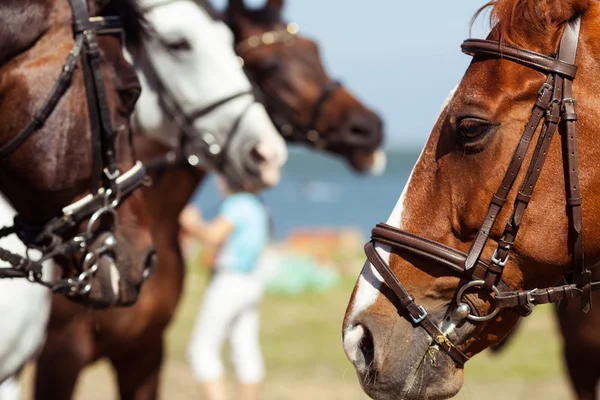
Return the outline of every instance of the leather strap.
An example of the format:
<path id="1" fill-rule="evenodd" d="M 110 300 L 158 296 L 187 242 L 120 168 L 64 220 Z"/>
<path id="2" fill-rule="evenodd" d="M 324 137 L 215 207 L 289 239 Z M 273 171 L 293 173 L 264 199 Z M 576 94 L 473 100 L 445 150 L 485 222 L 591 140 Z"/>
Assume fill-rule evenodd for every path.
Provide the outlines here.
<path id="1" fill-rule="evenodd" d="M 494 300 L 496 309 L 508 308 L 530 310 L 533 306 L 581 297 L 583 311 L 588 312 L 591 306 L 591 292 L 600 290 L 600 281 L 591 282 L 591 273 L 584 265 L 582 225 L 582 200 L 579 185 L 576 134 L 577 115 L 575 111 L 576 102 L 572 96 L 572 85 L 577 69 L 575 62 L 581 18 L 568 24 L 563 33 L 556 59 L 526 50 L 487 40 L 470 39 L 463 43 L 463 51 L 475 55 L 504 58 L 548 74 L 546 81 L 539 92 L 539 96 L 502 182 L 492 199 L 485 219 L 467 255 L 449 247 L 384 224 L 378 224 L 373 230 L 371 241 L 364 247 L 368 259 L 400 301 L 400 307 L 414 323 L 425 329 L 435 342 L 459 364 L 463 364 L 468 358 L 447 339 L 432 321 L 426 310 L 417 304 L 375 249 L 375 243 L 385 244 L 401 252 L 407 252 L 437 262 L 450 268 L 456 273 L 471 280 L 463 289 L 474 285 L 493 289 L 496 294 Z M 525 210 L 531 199 L 549 151 L 551 142 L 561 120 L 564 124 L 562 143 L 567 193 L 566 205 L 569 218 L 569 235 L 575 283 L 554 286 L 550 288 L 518 291 L 511 291 L 501 279 L 506 260 L 516 238 Z M 530 142 L 543 117 L 544 122 L 522 186 L 516 197 L 512 214 L 489 265 L 482 262 L 480 257 L 495 221 L 507 198 L 527 154 Z M 488 317 L 494 318 L 495 312 Z"/>
<path id="2" fill-rule="evenodd" d="M 552 99 L 552 88 L 553 78 L 549 76 L 538 92 L 538 98 L 533 108 L 532 113 L 524 131 L 500 186 L 494 195 L 490 204 L 485 218 L 469 251 L 465 266 L 467 270 L 471 269 L 479 259 L 489 237 L 492 228 L 497 218 L 518 175 L 527 153 L 532 139 Z"/>
<path id="3" fill-rule="evenodd" d="M 436 242 L 415 235 L 386 224 L 380 223 L 372 230 L 371 241 L 375 243 L 385 244 L 398 251 L 412 254 L 435 262 L 450 268 L 462 277 L 472 280 L 485 280 L 486 272 L 491 267 L 480 261 L 478 261 L 475 268 L 467 271 L 464 267 L 467 255 L 457 250 Z M 500 280 L 496 285 L 501 292 L 513 292 L 510 288 L 504 281 Z M 532 311 L 531 307 L 522 307 L 515 310 L 523 316 L 529 315 Z"/>
<path id="4" fill-rule="evenodd" d="M 461 46 L 463 52 L 470 55 L 478 55 L 487 56 L 509 60 L 546 74 L 554 73 L 569 79 L 574 79 L 577 71 L 576 65 L 525 49 L 512 46 L 492 40 L 474 39 L 466 39 Z"/>
<path id="5" fill-rule="evenodd" d="M 389 269 L 381 257 L 376 251 L 372 242 L 368 242 L 365 246 L 365 251 L 372 264 L 384 279 L 386 284 L 390 287 L 400 302 L 402 309 L 408 313 L 412 322 L 425 330 L 436 344 L 442 349 L 460 366 L 464 365 L 469 358 L 456 347 L 439 329 L 432 321 L 423 307 L 418 305 L 395 276 Z"/>

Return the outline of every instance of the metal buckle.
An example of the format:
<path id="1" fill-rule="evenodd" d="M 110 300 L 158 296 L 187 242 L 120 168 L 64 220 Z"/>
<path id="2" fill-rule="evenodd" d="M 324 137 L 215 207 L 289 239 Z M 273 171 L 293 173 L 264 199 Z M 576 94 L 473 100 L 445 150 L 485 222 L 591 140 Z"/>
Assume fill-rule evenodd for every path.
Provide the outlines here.
<path id="1" fill-rule="evenodd" d="M 540 101 L 541 101 L 547 90 L 552 90 L 552 86 L 550 84 L 546 83 L 544 83 L 540 88 L 538 91 L 538 96 Z"/>
<path id="2" fill-rule="evenodd" d="M 415 324 L 418 324 L 422 322 L 428 315 L 427 311 L 425 310 L 423 306 L 418 306 L 418 309 L 421 314 L 416 318 L 411 314 L 409 314 L 412 320 Z"/>
<path id="3" fill-rule="evenodd" d="M 534 301 L 533 295 L 537 294 L 538 288 L 536 288 L 531 290 L 526 293 L 526 299 L 528 304 L 536 305 Z"/>
<path id="4" fill-rule="evenodd" d="M 561 104 L 562 102 L 562 100 L 557 98 L 553 98 L 550 102 L 547 108 L 547 111 L 549 115 L 552 115 L 556 106 Z"/>
<path id="5" fill-rule="evenodd" d="M 502 268 L 506 266 L 507 262 L 509 259 L 509 254 L 506 255 L 505 259 L 501 260 L 498 256 L 498 249 L 496 249 L 493 254 L 491 260 L 491 262 L 498 266 Z"/>

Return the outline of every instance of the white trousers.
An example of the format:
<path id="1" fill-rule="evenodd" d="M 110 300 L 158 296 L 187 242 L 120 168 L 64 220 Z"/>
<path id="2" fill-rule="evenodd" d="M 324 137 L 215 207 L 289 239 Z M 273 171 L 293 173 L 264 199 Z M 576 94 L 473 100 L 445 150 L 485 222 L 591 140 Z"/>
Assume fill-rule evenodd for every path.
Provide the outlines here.
<path id="1" fill-rule="evenodd" d="M 260 348 L 259 337 L 259 306 L 263 293 L 263 286 L 259 278 L 252 275 L 228 272 L 218 272 L 207 288 L 203 304 L 197 317 L 188 348 L 188 359 L 196 379 L 202 382 L 218 380 L 224 376 L 224 369 L 221 357 L 222 346 L 225 339 L 229 338 L 231 359 L 239 382 L 244 383 L 258 383 L 264 378 L 264 364 Z"/>

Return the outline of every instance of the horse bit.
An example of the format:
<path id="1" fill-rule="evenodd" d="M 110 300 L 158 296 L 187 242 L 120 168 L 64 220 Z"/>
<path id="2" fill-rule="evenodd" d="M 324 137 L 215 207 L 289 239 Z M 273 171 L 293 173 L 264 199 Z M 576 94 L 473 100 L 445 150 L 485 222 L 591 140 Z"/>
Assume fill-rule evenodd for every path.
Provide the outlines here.
<path id="1" fill-rule="evenodd" d="M 317 128 L 317 124 L 323 112 L 323 108 L 332 95 L 341 87 L 341 83 L 336 80 L 331 80 L 326 83 L 312 109 L 310 120 L 306 125 L 295 121 L 291 111 L 284 106 L 280 100 L 261 89 L 255 84 L 255 91 L 260 95 L 263 103 L 271 109 L 270 115 L 272 120 L 286 140 L 293 142 L 307 142 L 319 148 L 326 148 L 326 142 L 322 135 Z M 265 32 L 259 35 L 253 35 L 241 42 L 236 46 L 237 52 L 240 57 L 240 62 L 244 65 L 243 58 L 244 54 L 254 49 L 275 44 L 280 44 L 287 45 L 295 39 L 300 27 L 294 22 L 287 24 L 286 28 Z M 252 82 L 256 82 L 249 70 L 246 68 L 244 69 Z"/>
<path id="2" fill-rule="evenodd" d="M 577 70 L 575 63 L 581 21 L 580 17 L 567 25 L 563 33 L 556 59 L 528 50 L 511 46 L 492 40 L 468 39 L 462 45 L 462 51 L 470 55 L 509 60 L 548 75 L 539 91 L 538 98 L 500 186 L 492 198 L 486 217 L 467 254 L 446 246 L 384 224 L 379 224 L 373 229 L 371 241 L 365 245 L 365 251 L 369 260 L 398 298 L 400 305 L 414 325 L 422 327 L 439 347 L 443 349 L 461 367 L 469 358 L 454 345 L 431 319 L 423 306 L 417 304 L 376 250 L 375 243 L 387 245 L 401 253 L 407 253 L 433 261 L 449 268 L 469 281 L 457 291 L 454 310 L 448 309 L 447 314 L 455 324 L 470 320 L 478 322 L 492 320 L 502 309 L 513 308 L 523 316 L 529 315 L 534 305 L 558 302 L 579 297 L 582 301 L 582 310 L 587 313 L 591 306 L 591 291 L 600 289 L 600 282 L 591 282 L 591 271 L 585 267 L 582 237 L 582 200 L 579 188 L 576 130 L 577 115 L 575 111 L 576 102 L 572 95 L 572 86 Z M 565 131 L 561 132 L 566 185 L 569 189 L 566 200 L 569 220 L 569 237 L 574 283 L 555 286 L 550 288 L 519 291 L 512 291 L 502 279 L 502 274 L 521 224 L 523 214 L 531 198 L 546 158 L 553 137 L 561 120 Z M 516 197 L 512 214 L 489 264 L 480 259 L 491 230 L 522 165 L 530 143 L 542 119 L 543 125 L 522 187 Z M 494 292 L 493 303 L 495 307 L 491 313 L 485 315 L 462 299 L 466 291 L 471 288 L 479 288 Z"/>
<path id="3" fill-rule="evenodd" d="M 67 57 L 61 73 L 42 106 L 23 130 L 0 149 L 0 160 L 8 157 L 31 136 L 42 127 L 70 86 L 77 62 L 81 58 L 92 137 L 92 178 L 91 193 L 79 200 L 63 208 L 62 215 L 54 218 L 41 226 L 29 226 L 17 214 L 13 226 L 0 229 L 0 238 L 15 233 L 27 247 L 27 257 L 0 248 L 0 259 L 13 266 L 0 269 L 0 278 L 25 278 L 32 282 L 37 282 L 49 288 L 54 292 L 74 296 L 85 296 L 91 291 L 93 278 L 98 268 L 97 262 L 100 257 L 107 256 L 112 258 L 116 240 L 111 229 L 99 234 L 95 226 L 105 217 L 109 217 L 113 227 L 117 222 L 116 209 L 125 198 L 144 183 L 146 172 L 140 161 L 123 174 L 117 166 L 115 143 L 117 132 L 113 128 L 101 68 L 101 55 L 96 35 L 123 33 L 120 17 L 90 17 L 85 0 L 70 0 L 73 17 L 74 46 Z M 46 282 L 42 277 L 42 262 L 61 255 L 65 257 L 82 255 L 81 272 L 77 277 L 69 277 Z M 65 241 L 63 237 L 88 218 L 86 230 Z M 101 246 L 95 249 L 89 249 L 90 244 L 101 235 L 103 239 Z M 41 251 L 42 255 L 38 260 L 32 260 L 28 253 L 32 249 Z"/>

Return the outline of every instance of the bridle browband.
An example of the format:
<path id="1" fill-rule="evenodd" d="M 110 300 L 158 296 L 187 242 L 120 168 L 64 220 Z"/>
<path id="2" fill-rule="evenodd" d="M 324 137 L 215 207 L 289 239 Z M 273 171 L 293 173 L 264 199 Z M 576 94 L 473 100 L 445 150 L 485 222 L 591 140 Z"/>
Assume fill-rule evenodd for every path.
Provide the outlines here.
<path id="1" fill-rule="evenodd" d="M 257 104 L 252 88 L 235 93 L 201 108 L 187 113 L 183 110 L 173 94 L 161 80 L 154 66 L 150 57 L 146 54 L 144 58 L 147 65 L 146 71 L 151 74 L 151 84 L 158 94 L 159 102 L 162 109 L 169 118 L 177 126 L 179 133 L 179 145 L 177 149 L 172 150 L 161 156 L 144 163 L 149 170 L 156 171 L 159 175 L 167 168 L 181 166 L 196 168 L 201 166 L 219 171 L 227 161 L 227 150 L 233 138 L 236 134 L 242 121 L 252 106 Z M 238 99 L 247 96 L 252 100 L 234 120 L 222 143 L 221 144 L 214 133 L 204 130 L 200 130 L 194 125 L 195 121 Z M 145 14 L 153 9 L 184 0 L 164 0 L 143 8 Z M 243 181 L 242 177 L 237 177 L 238 184 Z"/>
<path id="2" fill-rule="evenodd" d="M 0 259 L 9 263 L 13 267 L 0 269 L 0 278 L 23 278 L 45 285 L 54 292 L 76 296 L 86 296 L 91 290 L 93 277 L 99 267 L 95 264 L 101 256 L 111 256 L 117 242 L 111 230 L 98 233 L 96 225 L 102 218 L 109 216 L 113 228 L 117 221 L 116 209 L 132 192 L 143 184 L 146 174 L 145 168 L 138 162 L 129 170 L 122 174 L 117 164 L 115 142 L 117 134 L 112 123 L 106 90 L 101 69 L 101 54 L 96 35 L 124 32 L 119 17 L 90 17 L 86 0 L 69 0 L 73 16 L 73 31 L 75 43 L 66 60 L 61 73 L 42 106 L 34 115 L 26 127 L 0 149 L 0 160 L 8 157 L 36 132 L 42 128 L 71 84 L 77 61 L 81 59 L 92 138 L 92 176 L 91 193 L 62 210 L 62 215 L 58 216 L 41 226 L 30 226 L 17 215 L 14 226 L 0 229 L 0 238 L 15 233 L 28 248 L 41 251 L 42 257 L 36 261 L 0 248 Z M 73 257 L 78 254 L 82 257 L 82 271 L 78 276 L 49 281 L 42 280 L 42 262 L 58 256 Z M 63 237 L 88 218 L 86 231 L 68 240 Z M 104 232 L 102 244 L 95 250 L 88 247 Z"/>
<path id="3" fill-rule="evenodd" d="M 469 281 L 457 291 L 454 310 L 448 309 L 447 314 L 456 325 L 468 319 L 474 321 L 490 321 L 503 309 L 512 308 L 524 316 L 529 314 L 533 306 L 548 303 L 554 303 L 578 297 L 582 299 L 582 310 L 587 313 L 591 306 L 591 291 L 600 290 L 600 282 L 591 282 L 591 271 L 584 264 L 582 221 L 582 200 L 579 188 L 577 148 L 576 143 L 576 124 L 575 101 L 572 95 L 572 86 L 577 70 L 575 62 L 581 19 L 579 17 L 566 25 L 561 39 L 557 56 L 554 58 L 492 40 L 468 39 L 462 45 L 463 52 L 474 56 L 505 59 L 546 74 L 546 80 L 540 89 L 530 117 L 501 184 L 492 198 L 487 214 L 467 254 L 438 243 L 385 224 L 379 224 L 373 229 L 371 241 L 364 246 L 368 259 L 400 301 L 400 305 L 414 325 L 423 328 L 438 346 L 444 350 L 461 367 L 469 358 L 452 343 L 438 325 L 430 317 L 425 308 L 417 304 L 376 250 L 375 244 L 387 245 L 399 253 L 412 254 L 448 267 L 461 277 Z M 561 132 L 566 185 L 569 189 L 566 200 L 569 220 L 569 241 L 574 284 L 562 284 L 549 288 L 518 291 L 512 291 L 501 278 L 521 224 L 523 215 L 531 198 L 545 161 L 553 137 L 562 121 L 564 130 Z M 523 163 L 534 135 L 543 119 L 542 128 L 522 186 L 516 197 L 512 213 L 489 263 L 482 261 L 481 256 L 497 217 L 505 203 Z M 493 301 L 495 308 L 486 315 L 462 300 L 466 290 L 475 287 L 487 290 L 494 294 Z"/>
<path id="4" fill-rule="evenodd" d="M 269 109 L 269 114 L 273 122 L 287 141 L 292 142 L 308 143 L 319 148 L 326 148 L 326 142 L 317 126 L 323 112 L 324 106 L 333 94 L 342 86 L 338 80 L 330 80 L 323 87 L 320 95 L 312 108 L 310 120 L 306 123 L 296 122 L 292 111 L 283 104 L 280 100 L 264 91 L 257 85 L 251 73 L 245 68 L 247 74 L 255 87 L 255 91 L 263 104 Z M 295 39 L 300 27 L 295 23 L 290 23 L 284 28 L 265 32 L 261 34 L 251 36 L 236 45 L 236 51 L 242 60 L 245 53 L 254 49 L 275 44 L 290 45 Z"/>

